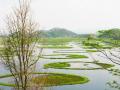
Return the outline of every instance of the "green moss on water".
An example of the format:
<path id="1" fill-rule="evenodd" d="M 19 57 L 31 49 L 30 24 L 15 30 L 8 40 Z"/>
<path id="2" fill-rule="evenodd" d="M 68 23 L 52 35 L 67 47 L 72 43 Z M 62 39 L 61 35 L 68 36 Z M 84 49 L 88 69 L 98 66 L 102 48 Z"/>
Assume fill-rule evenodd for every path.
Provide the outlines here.
<path id="1" fill-rule="evenodd" d="M 101 63 L 94 63 L 100 66 L 105 69 L 110 68 L 115 66 L 111 64 Z"/>
<path id="2" fill-rule="evenodd" d="M 99 66 L 100 66 L 100 68 L 94 67 L 96 68 L 70 68 L 70 64 L 69 63 L 71 62 L 62 62 L 62 65 L 61 62 L 56 62 L 58 63 L 53 63 L 45 64 L 44 67 L 45 68 L 47 69 L 48 68 L 63 69 L 67 69 L 74 70 L 92 70 L 103 69 L 107 69 L 113 67 L 114 67 L 114 65 L 105 63 L 100 63 L 96 62 L 98 63 L 90 62 L 77 62 L 80 63 L 93 64 L 95 64 Z"/>
<path id="3" fill-rule="evenodd" d="M 88 52 L 98 52 L 98 50 L 94 50 L 90 49 L 92 50 L 85 50 Z"/>
<path id="4" fill-rule="evenodd" d="M 54 86 L 67 85 L 81 84 L 87 83 L 89 80 L 88 78 L 81 76 L 72 75 L 66 74 L 49 74 L 45 76 L 40 76 L 33 78 L 32 82 L 33 80 L 33 83 L 40 84 L 41 84 L 42 79 L 46 78 L 44 79 L 46 79 L 45 85 L 48 86 Z"/>
<path id="5" fill-rule="evenodd" d="M 88 57 L 84 55 L 74 54 L 61 54 L 66 56 L 67 57 L 44 57 L 44 56 L 41 58 L 50 59 L 77 59 L 84 58 L 88 58 Z M 49 55 L 52 56 L 57 56 L 57 55 Z M 59 54 L 58 54 L 58 56 L 61 55 Z M 49 56 L 48 54 L 47 56 Z"/>
<path id="6" fill-rule="evenodd" d="M 70 53 L 68 54 L 77 53 L 87 53 L 84 51 L 68 51 L 70 52 L 66 51 L 61 51 L 63 52 L 59 51 L 54 51 L 54 53 Z"/>
<path id="7" fill-rule="evenodd" d="M 40 48 L 45 48 L 58 49 L 66 49 L 73 48 L 71 46 L 59 45 L 56 46 L 56 45 L 52 46 L 40 46 Z"/>
<path id="8" fill-rule="evenodd" d="M 55 56 L 66 55 L 64 54 L 50 54 L 46 55 L 42 55 L 45 56 Z"/>
<path id="9" fill-rule="evenodd" d="M 89 58 L 87 56 L 83 55 L 71 54 L 66 57 L 73 59 L 80 58 Z"/>
<path id="10" fill-rule="evenodd" d="M 82 84 L 89 82 L 89 79 L 87 77 L 74 75 L 67 74 L 55 73 L 45 73 L 39 72 L 35 72 L 31 74 L 37 74 L 37 77 L 33 78 L 31 81 L 31 83 L 39 85 L 43 80 L 47 80 L 46 81 L 44 84 L 44 86 L 54 86 L 67 85 Z M 0 82 L 0 86 L 16 87 L 15 86 L 17 85 L 9 83 L 4 83 Z M 12 77 L 12 75 L 10 74 L 5 74 L 7 75 L 2 75 L 0 78 L 5 78 Z"/>
<path id="11" fill-rule="evenodd" d="M 69 63 L 65 62 L 61 62 L 59 63 L 54 63 L 46 64 L 45 63 L 44 68 L 50 68 L 59 67 L 60 68 L 65 67 L 69 67 L 71 65 Z"/>
<path id="12" fill-rule="evenodd" d="M 83 46 L 84 49 L 95 49 L 93 47 L 89 46 Z"/>

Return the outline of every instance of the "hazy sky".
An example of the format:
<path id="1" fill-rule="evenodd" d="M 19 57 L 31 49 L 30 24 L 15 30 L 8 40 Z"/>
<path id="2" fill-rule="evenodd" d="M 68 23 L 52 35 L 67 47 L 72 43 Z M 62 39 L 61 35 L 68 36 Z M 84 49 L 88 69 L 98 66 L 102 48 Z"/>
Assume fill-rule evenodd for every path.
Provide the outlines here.
<path id="1" fill-rule="evenodd" d="M 59 27 L 66 28 L 75 32 L 80 33 L 93 33 L 97 31 L 97 30 L 113 28 L 120 28 L 120 0 L 33 0 L 32 3 L 32 11 L 34 18 L 35 16 L 36 21 L 40 23 L 42 29 L 49 29 L 55 27 Z M 0 27 L 3 27 L 3 23 L 5 15 L 9 13 L 11 9 L 10 8 L 14 7 L 16 4 L 17 0 L 0 0 Z"/>

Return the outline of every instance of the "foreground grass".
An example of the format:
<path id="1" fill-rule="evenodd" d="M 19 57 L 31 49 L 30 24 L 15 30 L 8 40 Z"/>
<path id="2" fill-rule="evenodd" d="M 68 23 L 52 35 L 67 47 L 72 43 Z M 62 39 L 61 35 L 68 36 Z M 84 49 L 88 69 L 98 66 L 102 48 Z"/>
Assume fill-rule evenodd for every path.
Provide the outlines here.
<path id="1" fill-rule="evenodd" d="M 36 77 L 31 80 L 31 83 L 39 85 L 39 84 L 43 84 L 42 80 L 43 81 L 44 80 L 47 82 L 44 82 L 44 86 L 54 86 L 67 85 L 82 84 L 89 82 L 89 79 L 85 77 L 81 76 L 67 74 L 55 73 L 47 73 L 35 72 L 31 74 L 36 74 L 40 75 Z M 15 86 L 17 85 L 9 83 L 4 83 L 0 82 L 0 86 L 16 87 Z M 0 78 L 5 78 L 12 77 L 12 75 L 11 74 L 8 74 L 0 76 Z"/>

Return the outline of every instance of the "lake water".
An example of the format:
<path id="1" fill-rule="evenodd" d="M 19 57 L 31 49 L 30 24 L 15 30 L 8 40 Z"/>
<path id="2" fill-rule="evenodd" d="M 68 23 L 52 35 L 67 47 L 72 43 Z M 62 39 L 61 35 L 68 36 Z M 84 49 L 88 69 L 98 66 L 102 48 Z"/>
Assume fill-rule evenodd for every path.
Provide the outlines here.
<path id="1" fill-rule="evenodd" d="M 114 64 L 105 58 L 100 56 L 102 56 L 102 54 L 98 52 L 94 53 L 87 53 L 82 47 L 82 46 L 75 43 L 70 43 L 71 47 L 72 46 L 74 47 L 71 49 L 44 49 L 43 52 L 44 55 L 53 54 L 58 54 L 58 53 L 53 52 L 55 51 L 59 52 L 59 54 L 71 54 L 72 53 L 76 54 L 85 55 L 89 57 L 90 58 L 82 59 L 52 59 L 54 60 L 50 59 L 43 59 L 39 60 L 36 66 L 37 67 L 37 71 L 40 72 L 49 72 L 60 73 L 71 74 L 83 76 L 87 77 L 91 80 L 89 82 L 84 84 L 71 85 L 57 86 L 51 87 L 50 86 L 51 90 L 117 90 L 117 89 L 109 87 L 107 84 L 107 82 L 114 80 L 119 77 L 117 77 L 113 75 L 109 72 L 106 70 L 77 70 L 61 69 L 52 69 L 54 68 L 45 69 L 43 68 L 44 64 L 52 63 L 57 62 L 65 62 L 78 61 L 91 62 L 95 60 L 97 60 L 104 63 L 109 63 Z M 80 64 L 82 63 L 70 63 L 71 65 L 70 69 L 71 68 L 75 68 L 84 67 L 84 63 Z M 8 73 L 8 69 L 7 71 L 2 65 L 1 63 L 0 68 L 0 73 L 3 74 Z M 11 79 L 9 78 L 3 78 L 5 79 L 0 79 L 0 82 L 10 82 Z M 90 64 L 90 65 L 87 66 L 90 67 L 95 67 L 99 68 L 100 66 L 94 64 Z M 5 90 L 10 90 L 10 87 L 8 87 L 0 86 L 0 88 L 1 88 Z M 116 65 L 114 68 L 118 68 L 120 67 Z M 57 57 L 55 56 L 54 56 L 53 57 Z M 53 56 L 49 56 L 51 57 Z M 61 57 L 60 55 L 59 57 Z M 85 53 L 82 53 L 83 52 Z"/>

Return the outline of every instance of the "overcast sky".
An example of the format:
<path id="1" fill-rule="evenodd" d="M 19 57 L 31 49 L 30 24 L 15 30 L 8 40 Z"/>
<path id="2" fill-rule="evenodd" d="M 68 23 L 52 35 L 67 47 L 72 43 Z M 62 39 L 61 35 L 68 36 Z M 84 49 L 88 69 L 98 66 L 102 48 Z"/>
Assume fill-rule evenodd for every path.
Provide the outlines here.
<path id="1" fill-rule="evenodd" d="M 58 27 L 65 28 L 78 33 L 94 33 L 99 30 L 113 28 L 120 28 L 120 0 L 33 0 L 31 6 L 33 15 L 37 21 L 38 22 L 40 23 L 42 29 L 49 29 L 54 27 Z M 4 17 L 10 12 L 11 8 L 15 6 L 17 1 L 18 0 L 0 0 L 0 25 L 1 29 L 4 25 L 3 26 Z"/>

